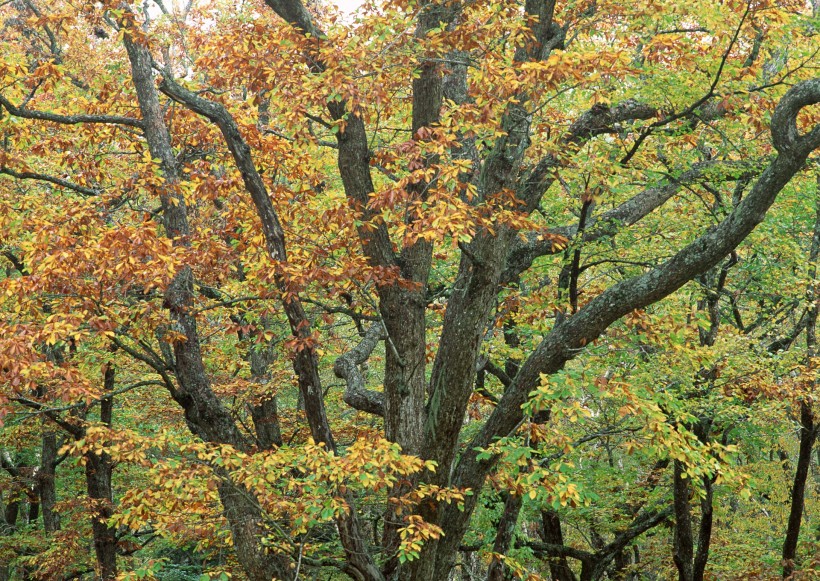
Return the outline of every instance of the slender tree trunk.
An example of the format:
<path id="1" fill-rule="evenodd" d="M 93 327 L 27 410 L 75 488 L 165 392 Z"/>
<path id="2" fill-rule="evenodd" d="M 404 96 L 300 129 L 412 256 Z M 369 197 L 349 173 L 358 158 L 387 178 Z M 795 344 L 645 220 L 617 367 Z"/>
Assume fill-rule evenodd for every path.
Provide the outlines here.
<path id="1" fill-rule="evenodd" d="M 673 488 L 675 515 L 675 521 L 673 555 L 673 560 L 678 570 L 679 576 L 679 581 L 693 581 L 694 577 L 693 558 L 693 543 L 690 500 L 690 479 L 683 478 L 684 466 L 680 461 L 675 460 L 674 465 Z"/>
<path id="2" fill-rule="evenodd" d="M 277 399 L 274 395 L 251 407 L 251 413 L 257 438 L 258 444 L 261 449 L 269 449 L 281 447 L 283 443 L 278 413 Z"/>
<path id="3" fill-rule="evenodd" d="M 800 443 L 797 464 L 791 494 L 791 505 L 783 551 L 783 578 L 790 578 L 795 570 L 795 562 L 804 505 L 805 489 L 811 462 L 812 450 L 818 433 L 811 404 L 804 398 L 800 404 Z M 808 303 L 806 333 L 806 344 L 807 366 L 810 373 L 815 374 L 813 359 L 817 354 L 816 332 L 818 313 L 816 279 L 817 275 L 816 262 L 820 253 L 820 195 L 816 200 L 816 215 L 809 257 L 809 283 L 806 294 Z M 816 181 L 820 188 L 820 175 Z"/>
<path id="4" fill-rule="evenodd" d="M 0 537 L 6 536 L 10 536 L 15 533 L 19 511 L 19 500 L 12 500 L 3 505 L 5 494 L 0 495 L 0 496 Z M 0 581 L 7 581 L 11 579 L 11 570 L 9 563 L 11 556 L 2 556 L 3 561 L 0 561 Z"/>
<path id="5" fill-rule="evenodd" d="M 511 547 L 515 535 L 515 531 L 523 500 L 521 496 L 507 493 L 501 518 L 496 528 L 496 535 L 492 552 L 499 555 L 506 555 Z M 512 578 L 512 572 L 500 558 L 494 557 L 489 566 L 487 577 L 487 581 L 505 581 Z"/>
<path id="6" fill-rule="evenodd" d="M 713 484 L 714 480 L 711 476 L 707 475 L 702 478 L 704 490 L 704 495 L 701 501 L 701 519 L 699 525 L 697 551 L 694 559 L 693 568 L 693 581 L 703 581 L 706 567 L 708 561 L 713 523 Z"/>
<path id="7" fill-rule="evenodd" d="M 542 537 L 545 543 L 561 546 L 564 546 L 564 541 L 560 517 L 557 512 L 550 510 L 545 510 L 541 512 L 542 520 Z M 576 581 L 576 577 L 571 569 L 565 556 L 558 557 L 550 557 L 548 562 L 551 576 L 554 581 Z"/>
<path id="8" fill-rule="evenodd" d="M 810 405 L 803 401 L 800 405 L 801 418 L 800 441 L 798 460 L 791 493 L 791 505 L 783 551 L 783 578 L 790 578 L 795 571 L 795 561 L 804 506 L 805 489 L 811 462 L 812 449 L 817 435 L 817 431 Z"/>
<path id="9" fill-rule="evenodd" d="M 56 487 L 56 466 L 58 446 L 55 432 L 48 431 L 42 435 L 41 454 L 41 463 L 37 475 L 37 491 L 42 509 L 42 516 L 44 529 L 47 534 L 51 534 L 60 529 L 60 516 L 54 509 L 57 500 Z"/>
<path id="10" fill-rule="evenodd" d="M 696 541 L 693 535 L 690 500 L 695 491 L 690 477 L 684 478 L 685 465 L 677 459 L 674 463 L 674 482 L 673 486 L 675 517 L 676 522 L 674 538 L 673 559 L 678 571 L 680 581 L 702 581 L 708 560 L 712 529 L 713 501 L 713 478 L 707 474 L 702 479 L 705 494 L 701 499 L 701 517 Z M 707 315 L 710 324 L 698 327 L 700 347 L 712 347 L 716 341 L 721 322 L 721 317 L 719 305 L 720 294 L 725 286 L 729 271 L 737 262 L 737 255 L 733 252 L 720 268 L 715 267 L 702 274 L 699 279 L 706 292 L 706 296 L 698 302 L 698 309 Z M 716 375 L 714 368 L 704 368 L 699 369 L 694 381 L 698 392 L 705 392 L 712 389 Z M 709 441 L 712 419 L 703 419 L 692 428 L 700 441 L 705 444 Z"/>
<path id="11" fill-rule="evenodd" d="M 257 445 L 262 449 L 280 448 L 283 444 L 278 413 L 278 404 L 276 395 L 274 394 L 251 406 L 251 414 L 257 439 Z M 262 392 L 268 391 L 263 387 L 270 379 L 270 365 L 274 362 L 276 354 L 275 343 L 272 339 L 261 351 L 251 347 L 248 354 L 252 379 L 262 388 Z M 269 319 L 263 319 L 264 328 L 269 328 L 273 325 Z"/>
<path id="12" fill-rule="evenodd" d="M 112 476 L 113 464 L 110 455 L 103 451 L 98 454 L 90 452 L 85 454 L 85 467 L 87 491 L 89 498 L 93 501 L 92 530 L 97 563 L 101 581 L 107 581 L 115 579 L 117 575 L 117 549 L 116 529 L 107 524 L 113 513 Z M 110 427 L 112 422 L 113 401 L 110 397 L 100 401 L 100 418 L 102 423 Z M 105 392 L 113 391 L 115 373 L 113 367 L 109 364 L 104 372 Z"/>
<path id="13" fill-rule="evenodd" d="M 681 462 L 676 460 L 674 464 L 674 482 L 673 486 L 674 500 L 675 525 L 673 553 L 673 560 L 678 570 L 679 581 L 703 581 L 709 554 L 713 519 L 713 479 L 709 476 L 703 476 L 704 495 L 701 501 L 701 517 L 698 529 L 697 544 L 693 535 L 690 498 L 694 492 L 690 479 L 682 477 L 685 467 Z"/>

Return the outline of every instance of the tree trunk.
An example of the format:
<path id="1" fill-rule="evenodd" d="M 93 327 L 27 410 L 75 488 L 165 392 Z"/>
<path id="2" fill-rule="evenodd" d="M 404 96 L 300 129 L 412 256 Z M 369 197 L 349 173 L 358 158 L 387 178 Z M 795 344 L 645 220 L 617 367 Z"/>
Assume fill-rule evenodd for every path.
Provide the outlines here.
<path id="1" fill-rule="evenodd" d="M 682 476 L 684 469 L 683 463 L 675 459 L 674 464 L 673 488 L 675 515 L 675 524 L 673 544 L 673 560 L 678 570 L 679 581 L 694 581 L 693 554 L 693 546 L 694 542 L 692 534 L 691 507 L 689 498 L 690 492 L 690 480 Z"/>
<path id="2" fill-rule="evenodd" d="M 261 449 L 271 449 L 281 447 L 283 443 L 280 426 L 277 404 L 277 399 L 275 395 L 263 400 L 259 403 L 251 407 L 251 413 L 257 438 L 258 444 Z"/>
<path id="3" fill-rule="evenodd" d="M 165 303 L 179 331 L 185 336 L 185 341 L 175 341 L 173 363 L 178 387 L 168 386 L 172 396 L 183 409 L 190 430 L 205 441 L 230 444 L 241 450 L 249 450 L 249 443 L 237 427 L 231 415 L 212 390 L 202 358 L 195 317 L 191 313 L 190 307 L 193 302 L 193 274 L 187 265 L 177 273 L 166 292 Z M 131 65 L 132 77 L 144 122 L 144 132 L 152 158 L 160 160 L 160 165 L 165 181 L 160 192 L 163 220 L 167 236 L 178 245 L 188 244 L 189 229 L 185 201 L 177 187 L 180 175 L 162 113 L 151 67 L 151 59 L 147 49 L 133 40 L 128 33 L 123 38 Z M 266 553 L 263 542 L 261 509 L 249 493 L 237 489 L 229 481 L 220 486 L 220 494 L 231 529 L 236 553 L 250 581 L 269 581 L 273 578 L 287 578 L 289 570 L 286 556 Z M 304 360 L 312 355 L 304 349 L 296 356 L 295 369 L 299 372 L 299 365 L 306 365 Z M 316 441 L 330 442 L 328 438 L 320 438 Z M 319 389 L 317 383 L 310 389 Z"/>
<path id="4" fill-rule="evenodd" d="M 817 436 L 818 429 L 815 423 L 811 403 L 804 398 L 800 404 L 800 443 L 797 464 L 791 494 L 791 505 L 783 551 L 783 578 L 789 578 L 795 572 L 795 562 L 804 505 L 805 488 L 811 461 L 812 450 Z M 809 256 L 809 283 L 807 289 L 807 300 L 808 304 L 806 332 L 806 345 L 807 367 L 812 376 L 816 370 L 812 360 L 816 355 L 816 332 L 818 313 L 816 281 L 817 271 L 816 262 L 820 253 L 820 196 L 815 200 L 816 214 Z M 820 186 L 820 175 L 816 183 Z M 815 385 L 816 381 L 811 381 L 811 386 Z"/>
<path id="5" fill-rule="evenodd" d="M 704 495 L 701 501 L 701 520 L 699 526 L 697 550 L 694 560 L 693 567 L 693 577 L 694 581 L 703 581 L 706 567 L 708 560 L 710 547 L 713 522 L 713 484 L 714 480 L 711 476 L 707 475 L 702 478 L 704 490 Z"/>
<path id="6" fill-rule="evenodd" d="M 255 405 L 250 406 L 258 447 L 263 450 L 281 447 L 283 443 L 278 412 L 278 404 L 276 395 L 274 394 L 263 399 Z M 270 365 L 275 361 L 275 342 L 273 338 L 261 351 L 253 347 L 249 347 L 248 358 L 250 364 L 251 376 L 260 387 L 263 394 L 267 390 L 263 387 L 270 379 Z M 266 329 L 272 326 L 271 321 L 264 317 L 262 323 Z"/>
<path id="7" fill-rule="evenodd" d="M 112 475 L 113 465 L 110 455 L 104 451 L 98 454 L 89 452 L 84 455 L 87 492 L 89 497 L 93 502 L 92 527 L 94 546 L 101 581 L 115 580 L 117 574 L 117 549 L 116 529 L 106 524 L 113 513 Z M 113 400 L 109 397 L 100 401 L 100 418 L 102 423 L 110 427 L 112 420 Z M 109 364 L 104 372 L 105 392 L 111 392 L 114 386 L 114 368 Z"/>
<path id="8" fill-rule="evenodd" d="M 544 543 L 562 546 L 564 545 L 564 541 L 559 514 L 551 509 L 541 511 L 543 535 Z M 576 578 L 572 570 L 569 566 L 566 556 L 550 557 L 548 562 L 551 576 L 554 581 L 576 581 Z"/>
<path id="9" fill-rule="evenodd" d="M 514 539 L 516 526 L 523 501 L 522 496 L 507 493 L 501 518 L 496 528 L 496 535 L 493 548 L 493 553 L 499 555 L 506 555 L 511 547 Z M 487 581 L 506 581 L 512 578 L 512 573 L 500 558 L 493 557 L 488 570 Z"/>
<path id="10" fill-rule="evenodd" d="M 805 489 L 811 462 L 812 449 L 817 435 L 817 431 L 810 405 L 804 401 L 800 405 L 801 418 L 800 416 L 800 441 L 798 460 L 791 493 L 791 505 L 783 551 L 783 578 L 790 578 L 795 571 L 795 561 L 804 506 Z"/>
<path id="11" fill-rule="evenodd" d="M 542 375 L 558 372 L 586 346 L 599 337 L 612 323 L 633 310 L 645 307 L 673 293 L 698 274 L 708 271 L 739 245 L 761 221 L 781 190 L 804 165 L 809 154 L 820 145 L 820 127 L 801 135 L 794 129 L 797 115 L 803 108 L 820 101 L 820 78 L 797 84 L 781 99 L 772 116 L 771 129 L 773 145 L 779 154 L 764 170 L 749 192 L 728 217 L 683 248 L 663 264 L 643 274 L 619 282 L 589 301 L 575 314 L 553 327 L 522 364 L 519 372 L 479 432 L 467 445 L 452 473 L 451 485 L 479 490 L 495 464 L 495 459 L 479 459 L 477 449 L 484 449 L 497 438 L 509 435 L 519 424 L 522 418 L 521 408 L 530 392 L 540 383 Z M 467 531 L 477 495 L 465 499 L 464 510 L 444 505 L 438 522 L 446 534 L 436 543 L 441 548 L 436 559 L 436 572 L 442 576 L 451 568 L 460 540 Z M 537 186 L 534 170 L 528 183 Z"/>
<path id="12" fill-rule="evenodd" d="M 60 515 L 53 509 L 57 499 L 55 477 L 58 446 L 57 447 L 56 432 L 48 431 L 42 435 L 41 463 L 37 473 L 37 491 L 40 501 L 44 529 L 47 534 L 51 534 L 60 529 Z"/>
<path id="13" fill-rule="evenodd" d="M 8 511 L 8 505 L 4 506 L 3 501 L 5 500 L 4 495 L 0 495 L 0 537 L 9 536 L 14 533 L 16 522 L 9 522 L 9 517 L 13 515 L 16 521 L 16 513 Z M 10 581 L 11 568 L 8 562 L 12 559 L 11 555 L 0 556 L 0 581 Z"/>

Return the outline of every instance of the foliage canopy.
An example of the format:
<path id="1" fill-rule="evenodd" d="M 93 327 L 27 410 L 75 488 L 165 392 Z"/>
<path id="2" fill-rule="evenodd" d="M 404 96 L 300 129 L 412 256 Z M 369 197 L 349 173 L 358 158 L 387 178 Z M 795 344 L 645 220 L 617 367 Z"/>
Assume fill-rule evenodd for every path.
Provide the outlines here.
<path id="1" fill-rule="evenodd" d="M 816 528 L 817 478 L 809 475 L 816 430 L 816 261 L 820 253 L 818 3 L 792 0 L 615 2 L 608 0 L 463 0 L 368 2 L 348 16 L 323 3 L 283 0 L 9 1 L 0 3 L 0 261 L 0 579 L 331 579 L 432 581 L 458 579 L 740 579 L 817 574 L 819 560 L 802 515 Z"/>

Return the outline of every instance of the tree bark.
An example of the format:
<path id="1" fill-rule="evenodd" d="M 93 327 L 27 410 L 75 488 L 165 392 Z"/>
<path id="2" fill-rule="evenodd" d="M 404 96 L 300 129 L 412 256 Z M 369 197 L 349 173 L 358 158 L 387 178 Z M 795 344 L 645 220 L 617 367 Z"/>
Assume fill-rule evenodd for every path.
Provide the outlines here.
<path id="1" fill-rule="evenodd" d="M 563 546 L 564 542 L 562 528 L 559 514 L 551 509 L 542 510 L 542 526 L 544 543 Z M 576 581 L 576 577 L 569 565 L 565 555 L 560 555 L 553 557 L 549 557 L 548 564 L 553 581 Z"/>
<path id="2" fill-rule="evenodd" d="M 284 232 L 263 181 L 252 160 L 249 147 L 242 136 L 235 121 L 225 108 L 185 89 L 166 76 L 160 86 L 167 95 L 215 123 L 219 128 L 242 176 L 246 189 L 250 193 L 262 225 L 267 250 L 275 260 L 287 261 Z M 311 339 L 311 326 L 298 295 L 290 292 L 282 274 L 278 272 L 275 276 L 277 286 L 286 296 L 282 303 L 293 335 L 300 344 L 294 355 L 293 364 L 305 406 L 305 415 L 315 442 L 325 444 L 333 453 L 337 451 L 325 409 L 318 368 L 318 355 Z M 182 346 L 175 345 L 175 351 L 184 349 L 190 342 L 191 354 L 187 361 L 193 369 L 182 369 L 184 373 L 193 372 L 189 377 L 196 399 L 183 397 L 177 400 L 186 411 L 186 418 L 199 408 L 190 405 L 200 399 L 206 412 L 216 414 L 217 419 L 228 413 L 211 391 L 201 360 L 194 318 L 186 315 L 191 299 L 192 289 L 179 294 L 178 307 L 166 299 L 178 319 L 188 331 L 185 335 L 191 338 Z M 350 574 L 365 580 L 380 581 L 383 577 L 367 548 L 356 513 L 353 509 L 353 498 L 347 494 L 346 499 L 352 510 L 337 521 L 341 541 L 347 557 Z M 234 437 L 239 441 L 241 435 L 230 417 L 225 415 L 224 427 L 214 433 L 210 423 L 188 421 L 194 428 L 217 439 L 226 436 Z M 254 546 L 243 552 L 238 546 L 237 554 L 262 554 Z M 235 498 L 230 493 L 222 498 Z M 275 556 L 270 556 L 271 563 L 276 560 Z M 165 298 L 173 296 L 169 290 Z"/>
<path id="3" fill-rule="evenodd" d="M 177 381 L 177 387 L 169 386 L 172 396 L 183 409 L 190 431 L 207 442 L 226 443 L 246 452 L 251 448 L 250 442 L 239 430 L 230 414 L 212 390 L 202 358 L 195 317 L 191 314 L 193 301 L 193 276 L 190 268 L 186 266 L 175 276 L 166 292 L 165 305 L 171 314 L 177 331 L 185 335 L 185 340 L 173 342 L 173 368 Z M 123 38 L 131 66 L 133 80 L 143 118 L 144 133 L 152 158 L 160 160 L 160 165 L 165 181 L 160 192 L 163 220 L 167 235 L 178 245 L 188 245 L 189 229 L 185 201 L 177 187 L 180 175 L 160 106 L 151 67 L 151 58 L 146 48 L 134 41 L 127 32 Z M 223 474 L 216 474 L 223 478 L 218 490 L 229 522 L 238 560 L 250 581 L 268 581 L 273 578 L 285 578 L 289 575 L 288 560 L 285 556 L 268 553 L 262 543 L 264 536 L 263 518 L 258 503 L 247 491 L 238 488 Z"/>
<path id="4" fill-rule="evenodd" d="M 468 444 L 453 473 L 452 485 L 479 490 L 494 463 L 493 459 L 479 461 L 477 449 L 485 449 L 495 438 L 509 435 L 522 419 L 521 407 L 529 393 L 539 384 L 541 374 L 551 374 L 558 371 L 587 345 L 600 336 L 612 323 L 633 310 L 647 306 L 674 292 L 694 277 L 710 269 L 731 252 L 760 223 L 779 192 L 803 166 L 809 154 L 820 146 L 820 125 L 802 136 L 796 130 L 796 115 L 803 107 L 820 102 L 820 78 L 796 84 L 781 100 L 772 117 L 772 137 L 778 155 L 763 172 L 749 193 L 726 219 L 710 229 L 663 264 L 647 273 L 621 282 L 606 290 L 583 306 L 578 312 L 553 328 L 531 354 L 478 435 Z M 438 543 L 442 552 L 436 566 L 437 574 L 443 574 L 450 569 L 459 541 L 465 533 L 477 498 L 473 495 L 467 498 L 464 511 L 445 506 L 439 521 L 446 534 Z"/>
<path id="5" fill-rule="evenodd" d="M 94 547 L 100 579 L 106 581 L 115 579 L 117 575 L 117 549 L 116 528 L 107 524 L 113 513 L 112 475 L 113 465 L 110 455 L 103 450 L 100 454 L 89 452 L 84 455 L 87 493 L 93 504 L 92 528 Z M 100 421 L 110 428 L 112 423 L 113 398 L 107 397 L 100 402 Z M 104 378 L 104 388 L 106 392 L 112 392 L 114 387 L 115 373 L 113 366 L 109 364 L 105 367 Z"/>
<path id="6" fill-rule="evenodd" d="M 791 578 L 796 569 L 796 558 L 799 536 L 804 508 L 805 489 L 811 462 L 812 449 L 816 439 L 817 431 L 810 405 L 805 402 L 800 403 L 800 442 L 798 460 L 791 492 L 791 504 L 783 551 L 783 579 Z"/>
<path id="7" fill-rule="evenodd" d="M 55 431 L 47 431 L 42 435 L 41 450 L 41 463 L 36 475 L 37 479 L 36 484 L 42 510 L 42 516 L 44 529 L 47 534 L 51 534 L 60 529 L 60 516 L 54 509 L 57 500 L 56 485 L 56 468 L 58 447 Z"/>
<path id="8" fill-rule="evenodd" d="M 493 547 L 493 553 L 500 556 L 507 554 L 512 545 L 515 535 L 515 530 L 524 499 L 519 495 L 507 493 L 505 500 L 503 512 L 496 528 L 496 535 Z M 499 557 L 493 557 L 489 566 L 487 577 L 487 581 L 507 581 L 512 578 L 512 572 Z"/>

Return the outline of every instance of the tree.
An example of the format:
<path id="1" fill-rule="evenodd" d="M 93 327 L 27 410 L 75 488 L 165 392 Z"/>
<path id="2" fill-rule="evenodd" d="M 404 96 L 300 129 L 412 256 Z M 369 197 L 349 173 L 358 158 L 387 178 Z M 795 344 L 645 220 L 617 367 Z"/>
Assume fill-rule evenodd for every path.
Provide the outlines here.
<path id="1" fill-rule="evenodd" d="M 803 4 L 784 2 L 634 6 L 581 2 L 398 2 L 366 9 L 350 24 L 328 9 L 294 0 L 267 0 L 263 3 L 197 2 L 175 7 L 107 1 L 81 7 L 20 0 L 2 6 L 6 44 L 2 66 L 4 255 L 16 272 L 3 279 L 3 403 L 38 412 L 74 436 L 65 451 L 86 458 L 90 483 L 118 462 L 148 469 L 156 449 L 174 459 L 157 470 L 179 497 L 186 476 L 204 500 L 191 514 L 219 501 L 241 569 L 249 579 L 289 578 L 302 567 L 333 566 L 356 580 L 446 579 L 463 547 L 488 481 L 503 492 L 505 511 L 495 524 L 491 579 L 514 572 L 514 533 L 526 496 L 546 509 L 585 502 L 535 439 L 585 410 L 564 371 L 569 362 L 597 348 L 625 316 L 640 321 L 641 313 L 696 279 L 711 290 L 701 307 L 713 324 L 701 328 L 700 348 L 714 347 L 726 259 L 749 236 L 820 144 L 820 79 L 812 77 L 814 27 Z M 667 435 L 658 442 L 674 465 L 674 506 L 619 508 L 633 520 L 591 551 L 568 550 L 546 511 L 540 552 L 581 560 L 585 578 L 601 578 L 637 537 L 675 513 L 679 536 L 689 513 L 687 477 L 696 476 L 706 489 L 702 513 L 711 511 L 712 484 L 727 468 L 726 443 L 714 443 L 708 428 L 654 402 L 652 425 Z M 115 527 L 170 536 L 183 520 L 164 520 L 153 501 L 131 489 L 118 510 L 94 516 L 94 539 L 108 538 L 107 557 L 97 552 L 100 576 L 114 578 Z M 166 409 L 181 415 L 169 434 L 140 434 L 139 423 L 113 428 L 112 402 L 137 390 L 159 387 L 170 396 Z M 277 399 L 286 393 L 293 373 L 311 440 L 283 441 Z M 344 383 L 343 403 L 377 420 L 378 430 L 344 422 L 327 385 L 331 369 Z M 681 579 L 702 578 L 711 530 L 704 530 L 697 557 L 675 551 Z M 714 368 L 697 365 L 688 378 L 703 392 L 714 391 Z M 678 195 L 688 190 L 714 196 L 705 213 Z M 312 540 L 331 521 L 341 550 Z M 99 403 L 100 423 L 90 423 L 85 411 Z M 141 505 L 158 514 L 134 517 Z M 113 369 L 129 382 L 116 388 Z"/>

